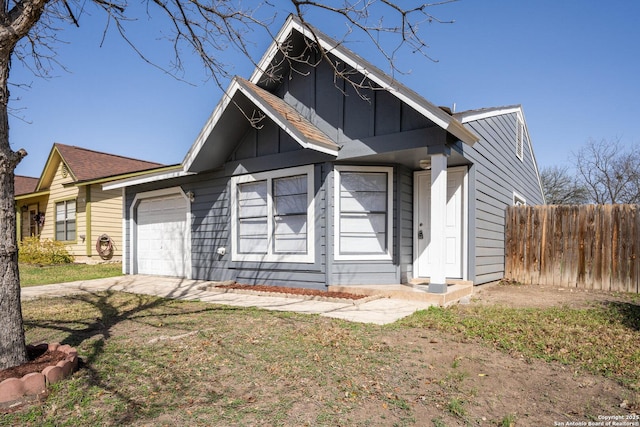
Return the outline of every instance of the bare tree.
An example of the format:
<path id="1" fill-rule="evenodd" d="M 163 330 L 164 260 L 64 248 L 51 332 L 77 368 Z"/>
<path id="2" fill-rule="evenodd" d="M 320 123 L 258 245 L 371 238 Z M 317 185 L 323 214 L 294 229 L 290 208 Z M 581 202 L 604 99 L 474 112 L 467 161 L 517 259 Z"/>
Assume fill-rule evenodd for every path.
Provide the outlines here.
<path id="1" fill-rule="evenodd" d="M 11 59 L 22 61 L 37 75 L 46 75 L 56 62 L 55 50 L 61 30 L 68 26 L 81 26 L 87 13 L 103 13 L 105 18 L 104 35 L 115 30 L 147 62 L 179 77 L 183 69 L 183 55 L 196 54 L 210 77 L 222 88 L 230 76 L 223 57 L 226 50 L 233 49 L 251 59 L 250 45 L 264 36 L 276 39 L 270 28 L 281 10 L 293 13 L 314 33 L 307 20 L 311 11 L 345 23 L 345 37 L 365 38 L 382 53 L 393 73 L 400 72 L 395 65 L 395 56 L 405 47 L 430 59 L 426 44 L 420 34 L 423 25 L 433 22 L 443 22 L 430 13 L 432 7 L 457 0 L 441 0 L 431 4 L 413 0 L 353 0 L 335 1 L 291 0 L 285 2 L 225 0 L 147 0 L 132 6 L 124 0 L 1 0 L 0 29 L 0 305 L 0 369 L 20 364 L 26 360 L 25 341 L 20 303 L 20 298 L 14 193 L 14 169 L 26 154 L 24 150 L 12 151 L 9 140 L 8 117 L 9 92 L 8 87 Z M 132 36 L 134 27 L 140 32 L 156 29 L 168 44 L 173 60 L 169 66 L 154 63 Z M 338 78 L 344 78 L 357 88 L 364 83 L 352 70 L 346 70 L 317 46 L 320 50 L 320 61 L 328 61 Z M 310 56 L 292 52 L 284 45 L 279 47 L 283 61 L 308 65 Z M 273 78 L 283 78 L 275 73 Z"/>
<path id="2" fill-rule="evenodd" d="M 567 167 L 552 166 L 544 168 L 541 172 L 541 181 L 547 204 L 558 205 L 573 205 L 586 203 L 588 200 L 588 195 L 585 187 L 578 182 L 576 177 L 571 175 Z"/>
<path id="3" fill-rule="evenodd" d="M 587 190 L 589 201 L 598 204 L 640 204 L 640 148 L 637 144 L 627 148 L 622 145 L 619 139 L 608 141 L 604 139 L 599 141 L 590 139 L 583 148 L 574 155 L 579 182 Z"/>

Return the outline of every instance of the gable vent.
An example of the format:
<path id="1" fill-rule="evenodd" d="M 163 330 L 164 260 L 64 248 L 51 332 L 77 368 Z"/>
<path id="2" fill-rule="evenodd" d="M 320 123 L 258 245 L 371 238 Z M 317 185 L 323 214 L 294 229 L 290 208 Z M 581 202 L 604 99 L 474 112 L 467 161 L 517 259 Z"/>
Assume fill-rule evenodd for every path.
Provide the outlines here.
<path id="1" fill-rule="evenodd" d="M 63 178 L 65 178 L 69 175 L 69 171 L 67 165 L 63 163 L 61 170 L 61 174 Z"/>

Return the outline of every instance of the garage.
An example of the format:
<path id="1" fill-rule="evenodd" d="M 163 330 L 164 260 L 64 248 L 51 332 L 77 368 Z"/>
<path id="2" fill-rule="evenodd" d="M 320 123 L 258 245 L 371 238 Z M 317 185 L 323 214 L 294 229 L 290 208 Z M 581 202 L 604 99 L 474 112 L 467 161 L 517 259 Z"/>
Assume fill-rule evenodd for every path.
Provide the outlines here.
<path id="1" fill-rule="evenodd" d="M 182 192 L 168 195 L 140 199 L 137 206 L 135 262 L 138 274 L 160 275 L 165 276 L 190 277 L 190 242 L 188 222 L 189 205 L 185 196 Z"/>

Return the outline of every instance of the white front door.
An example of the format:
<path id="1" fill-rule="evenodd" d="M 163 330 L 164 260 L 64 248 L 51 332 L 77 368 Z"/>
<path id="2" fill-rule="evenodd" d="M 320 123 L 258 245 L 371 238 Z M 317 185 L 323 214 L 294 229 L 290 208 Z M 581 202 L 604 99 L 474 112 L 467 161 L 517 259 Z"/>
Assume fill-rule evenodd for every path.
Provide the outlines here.
<path id="1" fill-rule="evenodd" d="M 447 199 L 445 224 L 441 224 L 446 230 L 445 274 L 447 278 L 463 278 L 464 223 L 463 219 L 464 211 L 464 180 L 467 168 L 451 168 L 447 170 Z M 430 212 L 431 190 L 431 171 L 418 171 L 414 175 L 414 278 L 426 278 L 431 276 L 430 243 Z"/>

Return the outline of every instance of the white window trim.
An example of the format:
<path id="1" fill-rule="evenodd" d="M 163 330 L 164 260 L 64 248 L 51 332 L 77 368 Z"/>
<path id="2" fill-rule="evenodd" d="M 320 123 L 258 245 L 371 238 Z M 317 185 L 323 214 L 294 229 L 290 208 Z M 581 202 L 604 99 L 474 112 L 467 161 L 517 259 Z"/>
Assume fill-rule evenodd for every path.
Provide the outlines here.
<path id="1" fill-rule="evenodd" d="M 516 114 L 517 119 L 516 120 L 516 141 L 515 143 L 516 155 L 520 161 L 524 162 L 524 152 L 525 136 L 525 132 L 524 121 L 520 114 Z"/>
<path id="2" fill-rule="evenodd" d="M 59 200 L 61 201 L 54 202 L 54 240 L 62 242 L 76 242 L 78 234 L 78 204 L 77 199 L 73 198 L 74 199 Z M 69 202 L 73 202 L 75 204 L 74 209 L 74 222 L 76 229 L 74 232 L 74 239 L 67 239 L 68 230 L 67 229 L 67 223 L 70 221 L 67 219 L 68 211 L 67 206 Z M 65 217 L 63 222 L 64 231 L 63 229 L 64 239 L 60 240 L 57 239 L 58 230 L 57 207 L 60 204 L 64 204 L 64 209 Z"/>
<path id="3" fill-rule="evenodd" d="M 391 260 L 393 256 L 393 167 L 359 166 L 340 166 L 336 165 L 334 169 L 334 259 L 339 261 L 344 260 Z M 368 255 L 364 254 L 352 255 L 344 255 L 340 253 L 340 172 L 383 172 L 387 173 L 387 238 L 387 252 L 383 254 Z"/>
<path id="4" fill-rule="evenodd" d="M 514 191 L 513 194 L 513 206 L 526 206 L 526 199 L 522 196 Z"/>
<path id="5" fill-rule="evenodd" d="M 303 166 L 252 174 L 231 177 L 230 201 L 231 217 L 232 261 L 253 261 L 260 262 L 265 261 L 274 262 L 315 263 L 315 232 L 314 169 L 313 165 Z M 278 254 L 272 253 L 273 247 L 273 220 L 272 180 L 297 175 L 307 175 L 307 254 Z M 248 254 L 238 253 L 239 244 L 237 234 L 238 230 L 237 223 L 238 219 L 237 202 L 237 185 L 262 180 L 267 180 L 267 210 L 268 214 L 267 229 L 267 254 Z"/>

